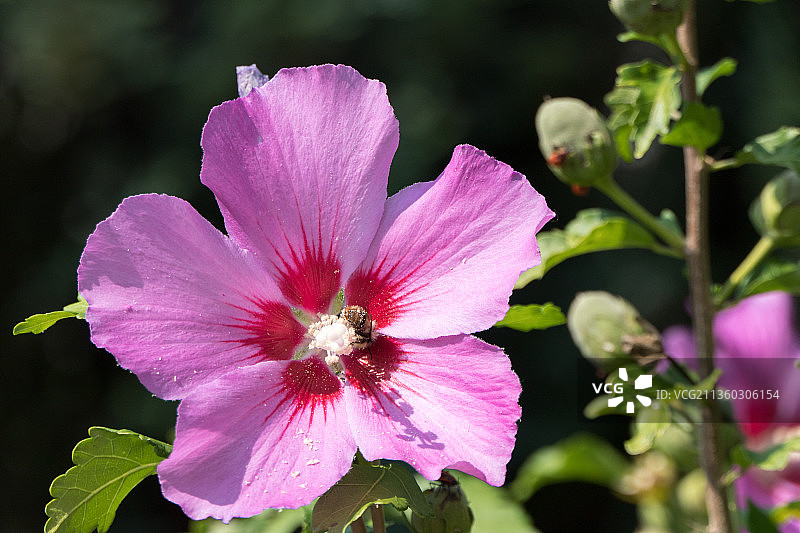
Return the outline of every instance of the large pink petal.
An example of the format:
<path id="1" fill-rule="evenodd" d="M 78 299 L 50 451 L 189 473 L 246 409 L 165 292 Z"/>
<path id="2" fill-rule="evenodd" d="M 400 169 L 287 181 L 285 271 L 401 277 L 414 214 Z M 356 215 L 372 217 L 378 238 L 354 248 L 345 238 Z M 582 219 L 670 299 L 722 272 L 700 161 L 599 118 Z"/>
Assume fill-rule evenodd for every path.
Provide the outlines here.
<path id="1" fill-rule="evenodd" d="M 721 357 L 764 358 L 797 357 L 798 339 L 795 329 L 793 302 L 790 294 L 782 292 L 770 292 L 752 296 L 741 301 L 733 307 L 719 312 L 714 319 L 714 329 L 715 339 Z"/>
<path id="2" fill-rule="evenodd" d="M 381 336 L 360 359 L 345 358 L 349 386 L 344 388 L 348 413 L 358 447 L 367 460 L 386 458 L 406 461 L 428 479 L 438 479 L 443 468 L 454 468 L 473 475 L 496 486 L 504 482 L 507 464 L 513 449 L 521 409 L 517 402 L 522 387 L 506 355 L 499 349 L 471 336 L 460 335 L 430 340 L 397 340 Z"/>
<path id="3" fill-rule="evenodd" d="M 356 450 L 342 402 L 342 384 L 317 358 L 302 361 L 266 362 L 238 369 L 185 398 L 180 405 L 174 447 L 170 456 L 159 465 L 158 472 L 165 497 L 180 505 L 191 519 L 202 519 L 210 516 L 227 521 L 234 517 L 252 516 L 267 508 L 295 508 L 309 503 L 340 479 L 349 469 Z"/>
<path id="4" fill-rule="evenodd" d="M 202 217 L 185 201 L 170 196 L 142 195 L 126 199 L 110 217 L 99 224 L 89 239 L 82 255 L 78 272 L 79 293 L 90 303 L 86 318 L 90 325 L 93 343 L 111 352 L 122 366 L 135 372 L 144 385 L 155 394 L 166 399 L 180 398 L 191 389 L 218 377 L 238 365 L 252 364 L 265 359 L 289 359 L 306 331 L 294 318 L 276 286 L 251 254 L 240 249 Z"/>
<path id="5" fill-rule="evenodd" d="M 535 235 L 553 215 L 542 196 L 535 191 L 525 177 L 473 147 L 463 145 L 456 148 L 449 164 L 437 180 L 408 187 L 389 199 L 377 234 L 364 263 L 348 282 L 346 289 L 348 303 L 360 305 L 370 312 L 382 333 L 398 338 L 422 339 L 485 330 L 502 318 L 508 308 L 508 299 L 520 273 L 541 261 Z"/>
<path id="6" fill-rule="evenodd" d="M 216 195 L 229 233 L 240 245 L 254 252 L 281 283 L 281 288 L 292 303 L 313 312 L 326 311 L 342 280 L 346 279 L 365 255 L 383 212 L 389 167 L 398 142 L 398 125 L 381 82 L 366 79 L 349 66 L 324 66 L 281 70 L 263 86 L 254 89 L 245 97 L 224 103 L 212 110 L 202 135 L 204 153 L 201 179 Z"/>

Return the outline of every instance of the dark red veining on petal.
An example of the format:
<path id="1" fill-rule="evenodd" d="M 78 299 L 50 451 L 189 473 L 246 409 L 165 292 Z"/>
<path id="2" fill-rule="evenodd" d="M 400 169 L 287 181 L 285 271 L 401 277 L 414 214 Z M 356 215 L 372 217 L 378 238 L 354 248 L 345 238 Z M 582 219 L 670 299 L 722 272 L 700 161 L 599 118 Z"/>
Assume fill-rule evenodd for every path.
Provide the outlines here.
<path id="1" fill-rule="evenodd" d="M 235 341 L 244 345 L 254 347 L 255 353 L 250 357 L 259 360 L 286 360 L 291 358 L 295 350 L 303 340 L 306 328 L 296 320 L 290 308 L 283 304 L 272 301 L 253 301 L 258 310 L 247 309 L 251 317 L 247 319 L 241 319 L 239 323 L 231 326 L 247 332 L 249 336 Z"/>
<path id="2" fill-rule="evenodd" d="M 301 256 L 291 249 L 291 259 L 281 258 L 283 266 L 280 270 L 279 281 L 279 288 L 290 303 L 313 313 L 321 313 L 326 312 L 341 286 L 341 268 L 338 260 L 334 258 L 330 250 L 326 253 L 321 252 L 319 248 L 311 249 L 306 242 Z"/>
<path id="3" fill-rule="evenodd" d="M 289 418 L 291 423 L 296 416 L 307 410 L 310 410 L 308 425 L 312 426 L 313 418 L 321 407 L 324 419 L 327 419 L 327 407 L 342 395 L 342 385 L 338 378 L 332 374 L 324 362 L 314 357 L 290 362 L 282 374 L 283 384 L 282 391 L 285 397 L 276 408 L 276 410 L 287 401 L 291 402 Z"/>
<path id="4" fill-rule="evenodd" d="M 351 356 L 343 356 L 345 367 L 345 376 L 352 385 L 363 393 L 374 396 L 388 385 L 394 372 L 398 370 L 398 365 L 402 361 L 403 351 L 398 341 L 390 337 L 384 336 L 378 336 L 374 343 L 370 345 L 369 349 L 355 350 Z"/>
<path id="5" fill-rule="evenodd" d="M 395 267 L 390 268 L 384 275 L 381 271 L 384 266 L 383 262 L 369 271 L 359 270 L 352 275 L 348 281 L 345 290 L 345 298 L 348 304 L 362 306 L 376 322 L 377 330 L 385 327 L 405 312 L 409 306 L 417 302 L 410 299 L 411 295 L 421 288 L 427 285 L 427 282 L 414 288 L 408 288 L 411 279 L 428 260 L 426 260 L 400 279 L 390 279 Z"/>

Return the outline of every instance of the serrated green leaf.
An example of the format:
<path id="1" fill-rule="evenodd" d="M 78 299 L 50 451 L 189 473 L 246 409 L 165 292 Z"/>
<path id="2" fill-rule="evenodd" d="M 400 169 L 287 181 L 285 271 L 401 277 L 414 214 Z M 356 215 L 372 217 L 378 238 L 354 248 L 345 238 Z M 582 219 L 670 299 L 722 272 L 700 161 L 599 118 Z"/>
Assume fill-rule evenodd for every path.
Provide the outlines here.
<path id="1" fill-rule="evenodd" d="M 563 230 L 557 229 L 539 233 L 537 237 L 542 259 L 541 264 L 523 273 L 515 284 L 515 289 L 522 288 L 533 280 L 540 279 L 549 270 L 566 259 L 592 252 L 631 248 L 641 248 L 659 251 L 658 243 L 651 233 L 637 223 L 621 214 L 601 209 L 587 209 L 578 213 L 575 219 L 569 222 Z"/>
<path id="2" fill-rule="evenodd" d="M 515 305 L 511 306 L 505 317 L 494 326 L 496 327 L 506 327 L 520 331 L 528 332 L 534 329 L 541 330 L 566 323 L 566 318 L 558 306 L 549 302 L 542 305 L 530 304 L 532 305 Z"/>
<path id="3" fill-rule="evenodd" d="M 312 514 L 312 528 L 315 533 L 328 530 L 332 533 L 342 533 L 347 526 L 363 514 L 371 504 L 391 504 L 399 508 L 410 507 L 419 515 L 430 515 L 432 512 L 413 476 L 408 470 L 398 465 L 381 465 L 355 464 L 352 469 L 330 489 L 318 499 Z"/>
<path id="4" fill-rule="evenodd" d="M 12 331 L 13 335 L 28 333 L 38 334 L 43 332 L 58 321 L 65 318 L 74 318 L 85 319 L 85 313 L 88 305 L 85 299 L 79 295 L 78 302 L 65 306 L 63 310 L 40 314 L 36 314 L 29 317 L 26 320 L 15 325 Z"/>
<path id="5" fill-rule="evenodd" d="M 696 80 L 698 96 L 702 96 L 705 91 L 711 83 L 720 77 L 725 76 L 730 76 L 735 73 L 737 66 L 737 60 L 727 57 L 720 60 L 712 66 L 701 69 L 698 71 Z"/>
<path id="6" fill-rule="evenodd" d="M 757 137 L 753 142 L 749 143 L 736 155 L 736 159 L 742 164 L 754 163 L 785 167 L 800 173 L 800 128 L 784 126 L 773 132 Z"/>
<path id="7" fill-rule="evenodd" d="M 540 488 L 550 484 L 574 481 L 588 482 L 612 488 L 629 468 L 629 464 L 622 454 L 604 440 L 594 435 L 577 433 L 553 445 L 541 448 L 529 456 L 521 467 L 515 479 L 510 486 L 511 493 L 519 501 L 526 501 Z"/>
<path id="8" fill-rule="evenodd" d="M 697 102 L 687 102 L 680 118 L 672 127 L 669 132 L 661 137 L 660 143 L 675 146 L 692 146 L 704 150 L 718 142 L 722 132 L 722 121 L 719 109 L 715 107 L 709 107 Z"/>
<path id="9" fill-rule="evenodd" d="M 50 494 L 54 499 L 47 504 L 45 512 L 49 518 L 44 526 L 45 533 L 90 533 L 96 529 L 100 533 L 108 531 L 119 505 L 126 495 L 140 482 L 147 477 L 156 473 L 156 467 L 171 451 L 170 445 L 128 430 L 116 430 L 100 427 L 89 428 L 90 437 L 78 443 L 73 452 L 72 457 L 75 466 L 54 480 L 50 488 Z"/>
<path id="10" fill-rule="evenodd" d="M 680 78 L 677 68 L 647 60 L 642 62 L 622 65 L 617 70 L 616 88 L 606 95 L 605 102 L 612 112 L 608 124 L 614 135 L 620 155 L 626 160 L 631 161 L 626 156 L 630 154 L 630 143 L 634 144 L 633 158 L 639 159 L 645 154 L 656 137 L 667 133 L 670 119 L 680 106 L 681 99 L 678 86 Z M 626 132 L 627 136 L 623 137 L 619 132 Z"/>
<path id="11" fill-rule="evenodd" d="M 800 261 L 795 262 L 791 261 L 774 260 L 766 262 L 741 283 L 737 291 L 737 297 L 742 298 L 756 294 L 773 291 L 782 291 L 800 295 Z"/>

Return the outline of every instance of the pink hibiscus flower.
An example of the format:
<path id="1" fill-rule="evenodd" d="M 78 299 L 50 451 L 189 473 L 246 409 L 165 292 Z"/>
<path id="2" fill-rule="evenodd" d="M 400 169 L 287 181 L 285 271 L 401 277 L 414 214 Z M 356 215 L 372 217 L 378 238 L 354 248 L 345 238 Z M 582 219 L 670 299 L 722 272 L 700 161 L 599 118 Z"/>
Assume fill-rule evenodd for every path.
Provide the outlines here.
<path id="1" fill-rule="evenodd" d="M 519 274 L 540 261 L 535 235 L 554 214 L 522 175 L 471 146 L 460 145 L 437 180 L 413 185 L 386 199 L 387 174 L 398 143 L 398 126 L 383 85 L 345 66 L 324 66 L 284 70 L 245 96 L 213 108 L 204 129 L 201 180 L 217 196 L 228 236 L 218 231 L 183 200 L 159 194 L 130 197 L 90 235 L 78 271 L 79 291 L 90 304 L 86 315 L 94 344 L 108 350 L 156 396 L 180 401 L 173 452 L 157 469 L 163 492 L 193 519 L 251 516 L 267 508 L 302 506 L 324 492 L 348 471 L 357 448 L 368 459 L 404 460 L 429 479 L 439 478 L 442 468 L 456 468 L 496 485 L 502 485 L 515 438 L 520 383 L 503 351 L 469 335 L 492 326 L 508 310 L 508 298 Z"/>
<path id="2" fill-rule="evenodd" d="M 779 398 L 732 399 L 733 413 L 745 437 L 745 443 L 751 449 L 760 450 L 779 443 L 793 435 L 800 435 L 800 370 L 794 367 L 800 357 L 800 337 L 796 331 L 793 303 L 789 293 L 771 292 L 750 297 L 718 313 L 714 320 L 715 354 L 717 364 L 723 371 L 719 383 L 721 387 L 731 390 L 744 391 L 779 390 Z M 735 483 L 738 503 L 745 508 L 748 499 L 761 508 L 768 509 L 800 499 L 800 454 L 795 454 L 783 471 L 766 471 L 753 467 L 747 469 Z M 664 333 L 665 352 L 675 357 L 694 358 L 695 352 L 691 330 L 679 326 L 667 329 Z M 783 532 L 800 533 L 800 521 L 792 520 L 780 526 Z"/>

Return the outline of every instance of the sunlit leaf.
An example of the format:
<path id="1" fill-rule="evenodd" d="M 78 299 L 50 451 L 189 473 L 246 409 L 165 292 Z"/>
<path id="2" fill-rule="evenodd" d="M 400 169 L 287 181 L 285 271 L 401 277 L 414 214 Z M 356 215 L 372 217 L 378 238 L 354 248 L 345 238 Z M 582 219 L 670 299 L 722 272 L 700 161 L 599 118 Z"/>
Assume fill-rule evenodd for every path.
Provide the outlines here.
<path id="1" fill-rule="evenodd" d="M 566 322 L 566 318 L 560 308 L 549 302 L 542 305 L 530 304 L 532 305 L 515 305 L 511 306 L 505 317 L 494 326 L 497 327 L 505 327 L 521 331 L 527 332 L 535 329 L 540 330 L 555 326 L 561 325 Z"/>
<path id="2" fill-rule="evenodd" d="M 647 152 L 655 138 L 668 132 L 670 119 L 680 106 L 681 100 L 678 86 L 680 78 L 677 68 L 647 60 L 642 62 L 622 65 L 617 70 L 616 88 L 606 95 L 605 102 L 612 112 L 607 124 L 614 134 L 619 154 L 629 162 L 633 158 L 639 159 Z M 630 142 L 634 147 L 632 154 L 630 148 Z"/>
<path id="3" fill-rule="evenodd" d="M 349 472 L 330 489 L 318 499 L 312 514 L 312 527 L 315 532 L 330 530 L 331 533 L 341 533 L 348 525 L 361 516 L 371 504 L 390 504 L 401 509 L 411 507 L 416 513 L 429 516 L 432 512 L 412 474 L 402 466 L 359 464 L 355 464 Z"/>
<path id="4" fill-rule="evenodd" d="M 717 143 L 722 133 L 722 120 L 718 107 L 708 107 L 696 102 L 687 102 L 678 121 L 672 127 L 669 132 L 661 137 L 660 142 L 664 144 L 676 146 L 692 146 L 703 150 Z"/>
<path id="5" fill-rule="evenodd" d="M 529 456 L 521 467 L 516 478 L 510 486 L 510 491 L 517 500 L 526 501 L 540 488 L 550 484 L 575 481 L 588 482 L 612 488 L 629 467 L 629 463 L 622 454 L 604 440 L 594 435 L 577 433 L 555 444 L 541 448 Z"/>
<path id="6" fill-rule="evenodd" d="M 638 248 L 650 249 L 658 251 L 658 243 L 651 233 L 634 221 L 620 214 L 601 209 L 587 209 L 578 213 L 575 219 L 569 222 L 563 230 L 558 229 L 542 232 L 537 235 L 542 261 L 540 265 L 522 273 L 515 286 L 517 290 L 534 280 L 539 279 L 549 270 L 566 259 L 588 253 L 615 249 Z"/>
<path id="7" fill-rule="evenodd" d="M 498 524 L 502 524 L 502 533 L 536 533 L 537 531 L 531 522 L 529 515 L 522 506 L 509 495 L 508 490 L 502 487 L 494 487 L 472 476 L 455 471 L 450 471 L 459 481 L 473 511 L 475 520 L 470 533 L 496 533 L 498 529 Z"/>
<path id="8" fill-rule="evenodd" d="M 41 333 L 60 320 L 66 318 L 75 318 L 84 319 L 86 310 L 88 305 L 85 299 L 79 295 L 78 302 L 65 306 L 63 310 L 40 314 L 36 314 L 29 317 L 26 320 L 15 325 L 12 332 L 15 335 L 27 333 L 37 334 Z"/>
<path id="9" fill-rule="evenodd" d="M 89 428 L 90 437 L 78 443 L 71 455 L 75 466 L 54 480 L 50 488 L 50 494 L 54 499 L 47 504 L 45 512 L 49 518 L 45 525 L 45 533 L 90 533 L 96 529 L 100 533 L 108 531 L 119 505 L 126 495 L 140 482 L 147 477 L 156 473 L 156 467 L 171 451 L 170 445 L 127 430 L 116 430 L 100 427 Z"/>
<path id="10" fill-rule="evenodd" d="M 261 533 L 265 532 L 274 533 L 293 533 L 304 526 L 307 506 L 299 509 L 269 509 L 253 517 L 246 519 L 233 519 L 228 525 L 218 520 L 210 519 L 191 523 L 190 533 Z"/>
<path id="11" fill-rule="evenodd" d="M 710 67 L 703 68 L 698 71 L 696 80 L 698 96 L 702 96 L 705 91 L 712 82 L 722 76 L 730 76 L 734 74 L 737 67 L 737 60 L 727 57 L 720 60 Z"/>
<path id="12" fill-rule="evenodd" d="M 741 298 L 765 292 L 774 291 L 782 291 L 791 293 L 796 295 L 800 295 L 800 261 L 790 261 L 775 260 L 764 263 L 754 274 L 743 281 L 737 292 L 737 297 Z"/>
<path id="13" fill-rule="evenodd" d="M 758 137 L 752 142 L 747 145 L 735 156 L 740 163 L 755 163 L 785 167 L 800 173 L 800 128 L 784 126 L 773 132 Z"/>

